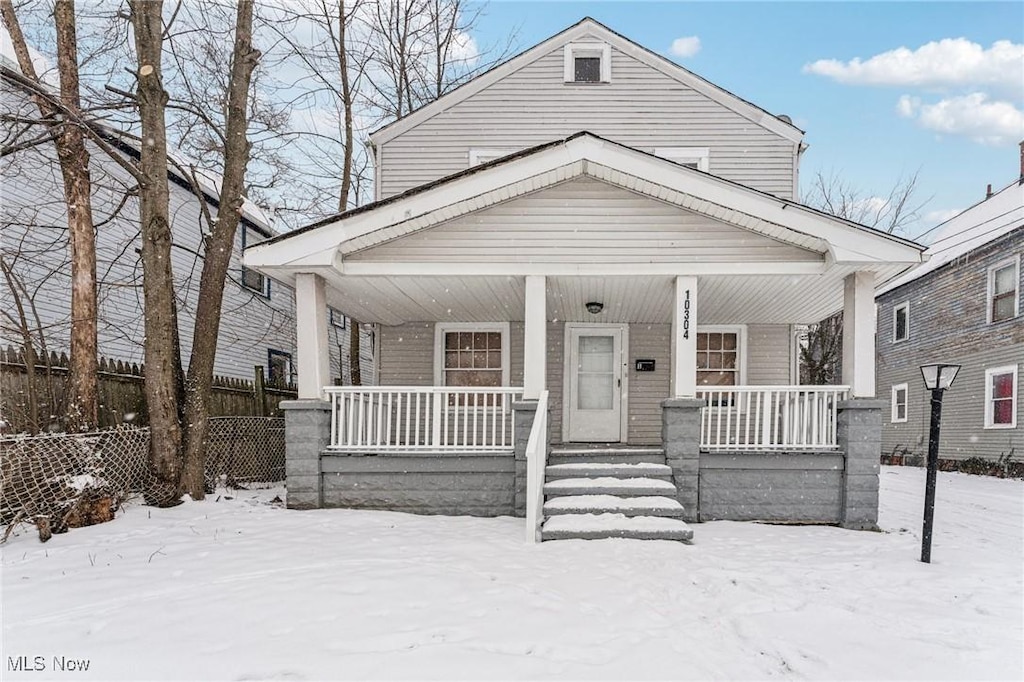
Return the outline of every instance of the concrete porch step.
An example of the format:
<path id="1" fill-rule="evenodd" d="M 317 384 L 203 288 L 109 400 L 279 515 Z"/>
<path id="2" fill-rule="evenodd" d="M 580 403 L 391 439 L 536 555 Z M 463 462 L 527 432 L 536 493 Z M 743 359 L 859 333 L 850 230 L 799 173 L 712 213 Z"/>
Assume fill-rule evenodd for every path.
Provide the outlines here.
<path id="1" fill-rule="evenodd" d="M 692 540 L 693 532 L 686 523 L 677 519 L 651 516 L 640 516 L 628 517 L 623 514 L 611 513 L 601 514 L 571 514 L 559 515 L 548 518 L 542 526 L 542 540 L 626 538 L 650 540 L 657 539 L 682 541 L 686 542 Z"/>
<path id="2" fill-rule="evenodd" d="M 584 462 L 592 463 L 627 464 L 637 464 L 644 463 L 665 464 L 665 456 L 664 451 L 661 447 L 632 446 L 617 444 L 562 444 L 552 446 L 549 454 L 548 461 L 550 465 L 555 465 Z"/>
<path id="3" fill-rule="evenodd" d="M 683 516 L 683 507 L 677 500 L 664 496 L 650 496 L 625 498 L 609 495 L 575 495 L 555 498 L 545 502 L 543 509 L 545 515 L 549 517 L 568 514 L 597 514 L 612 513 L 621 514 L 628 517 L 641 516 L 677 517 Z"/>
<path id="4" fill-rule="evenodd" d="M 617 478 L 609 476 L 600 476 L 592 478 L 575 477 L 558 479 L 544 483 L 544 494 L 548 497 L 575 495 L 613 495 L 621 497 L 664 496 L 673 496 L 677 493 L 675 486 L 672 482 L 655 478 L 643 477 Z"/>
<path id="5" fill-rule="evenodd" d="M 637 463 L 601 463 L 589 462 L 569 463 L 550 465 L 546 467 L 546 479 L 550 481 L 555 479 L 584 477 L 589 478 L 604 476 L 618 478 L 644 477 L 672 481 L 672 469 L 666 465 L 647 462 Z"/>

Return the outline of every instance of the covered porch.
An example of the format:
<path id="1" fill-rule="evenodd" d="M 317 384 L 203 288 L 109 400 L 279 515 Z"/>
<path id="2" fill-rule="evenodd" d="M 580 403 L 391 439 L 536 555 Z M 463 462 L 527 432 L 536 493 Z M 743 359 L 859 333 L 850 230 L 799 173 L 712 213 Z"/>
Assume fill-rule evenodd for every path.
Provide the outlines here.
<path id="1" fill-rule="evenodd" d="M 591 135 L 583 134 L 481 166 L 247 250 L 245 264 L 296 287 L 299 401 L 290 406 L 289 506 L 360 505 L 354 488 L 368 488 L 362 475 L 382 471 L 390 487 L 361 506 L 445 513 L 525 513 L 533 534 L 543 513 L 546 464 L 552 445 L 582 443 L 655 448 L 665 468 L 688 518 L 701 519 L 701 477 L 704 466 L 745 471 L 775 461 L 785 471 L 829 471 L 827 498 L 839 511 L 793 519 L 872 525 L 871 498 L 842 487 L 860 475 L 847 465 L 858 442 L 862 461 L 871 461 L 877 406 L 874 402 L 874 287 L 921 259 L 917 246 Z M 378 387 L 331 387 L 326 339 L 330 307 L 377 327 Z M 797 386 L 792 325 L 818 321 L 838 310 L 845 312 L 843 386 Z M 431 479 L 428 489 L 404 497 L 416 471 Z M 474 504 L 432 504 L 461 492 Z M 877 484 L 877 452 L 863 475 Z M 418 495 L 425 501 L 417 509 L 403 503 Z M 498 492 L 488 498 L 471 492 L 492 487 Z"/>

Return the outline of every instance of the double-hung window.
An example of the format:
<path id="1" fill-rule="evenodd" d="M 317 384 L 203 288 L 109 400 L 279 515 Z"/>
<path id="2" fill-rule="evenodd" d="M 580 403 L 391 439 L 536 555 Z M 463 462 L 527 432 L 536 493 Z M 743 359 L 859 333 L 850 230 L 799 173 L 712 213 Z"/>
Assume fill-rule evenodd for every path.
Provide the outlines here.
<path id="1" fill-rule="evenodd" d="M 742 385 L 743 380 L 744 329 L 740 327 L 701 327 L 697 334 L 697 385 L 711 388 Z"/>
<path id="2" fill-rule="evenodd" d="M 990 268 L 988 274 L 988 321 L 992 323 L 1012 319 L 1018 315 L 1019 306 L 1020 258 L 1017 256 Z"/>
<path id="3" fill-rule="evenodd" d="M 902 423 L 907 422 L 908 390 L 908 383 L 893 385 L 891 389 L 891 423 Z"/>
<path id="4" fill-rule="evenodd" d="M 1018 364 L 987 369 L 985 375 L 985 428 L 1016 428 L 1018 376 Z"/>
<path id="5" fill-rule="evenodd" d="M 437 382 L 442 386 L 473 388 L 500 387 L 509 385 L 509 323 L 486 324 L 438 323 L 435 328 L 435 373 Z"/>
<path id="6" fill-rule="evenodd" d="M 910 323 L 910 302 L 906 301 L 893 307 L 893 336 L 892 338 L 894 343 L 907 340 L 909 336 L 910 331 L 909 327 Z"/>

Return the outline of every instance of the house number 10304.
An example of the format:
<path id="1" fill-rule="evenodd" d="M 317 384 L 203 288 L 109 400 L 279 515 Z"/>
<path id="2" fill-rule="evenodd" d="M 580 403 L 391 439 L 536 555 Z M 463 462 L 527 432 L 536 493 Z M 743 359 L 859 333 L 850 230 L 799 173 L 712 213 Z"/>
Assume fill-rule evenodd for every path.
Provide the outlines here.
<path id="1" fill-rule="evenodd" d="M 688 340 L 690 337 L 690 319 L 691 303 L 690 290 L 686 290 L 683 303 L 682 320 L 682 334 L 683 338 Z"/>

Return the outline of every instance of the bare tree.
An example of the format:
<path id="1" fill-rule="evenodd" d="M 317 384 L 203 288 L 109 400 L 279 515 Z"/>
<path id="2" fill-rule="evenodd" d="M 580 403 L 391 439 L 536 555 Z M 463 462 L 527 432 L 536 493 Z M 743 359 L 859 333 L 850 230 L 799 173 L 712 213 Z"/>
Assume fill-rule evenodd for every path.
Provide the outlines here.
<path id="1" fill-rule="evenodd" d="M 69 430 L 90 430 L 98 424 L 98 400 L 97 301 L 95 235 L 92 217 L 89 157 L 82 128 L 66 117 L 80 115 L 81 107 L 74 1 L 69 0 L 55 3 L 53 14 L 57 38 L 57 56 L 60 86 L 60 108 L 49 98 L 37 93 L 34 100 L 49 134 L 38 140 L 53 138 L 63 177 L 71 259 L 71 330 L 67 414 Z M 11 0 L 0 0 L 0 13 L 10 36 L 22 76 L 39 90 L 43 89 Z"/>
<path id="2" fill-rule="evenodd" d="M 811 189 L 806 200 L 808 204 L 832 215 L 892 234 L 902 233 L 919 218 L 920 212 L 930 199 L 919 200 L 917 196 L 918 172 L 899 178 L 884 196 L 874 195 L 852 185 L 833 172 L 826 174 L 819 172 L 814 176 Z M 823 321 L 809 326 L 806 339 L 800 349 L 800 382 L 807 384 L 833 384 L 841 379 L 843 320 L 841 312 Z"/>

